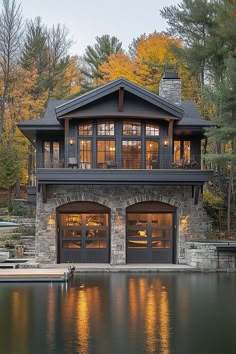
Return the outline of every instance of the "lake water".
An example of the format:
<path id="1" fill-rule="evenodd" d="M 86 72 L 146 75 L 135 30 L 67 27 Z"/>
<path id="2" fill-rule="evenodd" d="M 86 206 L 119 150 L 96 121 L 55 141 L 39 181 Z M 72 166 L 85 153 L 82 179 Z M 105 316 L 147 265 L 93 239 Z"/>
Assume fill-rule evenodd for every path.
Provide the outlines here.
<path id="1" fill-rule="evenodd" d="M 169 274 L 101 273 L 95 274 L 76 275 L 69 284 L 41 284 L 37 283 L 25 284 L 0 284 L 0 354 L 130 354 L 143 354 L 147 353 L 164 354 L 236 354 L 236 274 L 182 273 Z"/>

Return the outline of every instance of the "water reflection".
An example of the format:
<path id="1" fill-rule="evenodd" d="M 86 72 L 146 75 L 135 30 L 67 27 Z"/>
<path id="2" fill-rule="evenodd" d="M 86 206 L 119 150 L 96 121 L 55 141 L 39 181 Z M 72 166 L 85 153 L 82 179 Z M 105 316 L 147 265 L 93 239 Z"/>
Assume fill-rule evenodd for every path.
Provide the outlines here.
<path id="1" fill-rule="evenodd" d="M 148 353 L 163 354 L 197 354 L 201 353 L 214 354 L 231 353 L 234 340 L 234 328 L 236 324 L 236 313 L 235 300 L 236 288 L 235 275 L 197 274 L 164 274 L 160 275 L 120 274 L 89 274 L 76 276 L 70 284 L 0 284 L 0 353 L 5 354 L 110 354 L 144 354 Z"/>

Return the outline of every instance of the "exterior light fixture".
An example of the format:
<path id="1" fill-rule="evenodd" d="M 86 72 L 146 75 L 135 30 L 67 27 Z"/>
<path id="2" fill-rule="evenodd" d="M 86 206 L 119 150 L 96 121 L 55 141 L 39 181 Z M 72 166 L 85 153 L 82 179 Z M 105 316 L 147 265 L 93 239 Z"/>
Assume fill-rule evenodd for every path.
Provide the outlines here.
<path id="1" fill-rule="evenodd" d="M 163 146 L 166 147 L 170 146 L 169 145 L 169 141 L 168 138 L 164 138 L 163 142 Z"/>
<path id="2" fill-rule="evenodd" d="M 72 145 L 74 145 L 75 141 L 74 138 L 70 138 L 69 140 L 69 144 Z"/>
<path id="3" fill-rule="evenodd" d="M 50 214 L 48 217 L 48 218 L 47 222 L 48 226 L 54 226 L 55 224 L 55 217 Z"/>

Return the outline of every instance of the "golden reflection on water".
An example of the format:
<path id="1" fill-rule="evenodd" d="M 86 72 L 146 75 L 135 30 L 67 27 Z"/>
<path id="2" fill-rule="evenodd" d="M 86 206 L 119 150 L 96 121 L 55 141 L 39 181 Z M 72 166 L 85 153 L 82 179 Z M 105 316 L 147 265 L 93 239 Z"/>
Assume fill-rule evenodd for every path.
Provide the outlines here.
<path id="1" fill-rule="evenodd" d="M 12 349 L 16 354 L 20 347 L 21 348 L 27 347 L 28 335 L 28 318 L 29 302 L 28 295 L 26 292 L 14 291 L 12 294 L 12 314 L 13 314 L 12 318 L 13 318 L 11 330 L 12 332 L 11 338 L 14 338 L 15 333 L 19 333 L 17 342 L 13 340 L 11 342 Z"/>
<path id="2" fill-rule="evenodd" d="M 143 321 L 144 323 L 145 344 L 147 353 L 153 353 L 170 354 L 169 322 L 169 311 L 168 292 L 166 287 L 161 282 L 160 278 L 153 280 L 150 284 L 150 280 L 146 278 L 129 279 L 128 289 L 131 327 L 134 332 L 137 327 L 138 321 Z"/>
<path id="3" fill-rule="evenodd" d="M 77 303 L 76 320 L 78 335 L 78 353 L 85 354 L 89 354 L 89 338 L 90 334 L 89 319 L 89 306 L 91 294 L 89 290 L 91 289 L 87 289 L 87 292 L 85 289 L 78 292 Z"/>
<path id="4" fill-rule="evenodd" d="M 48 313 L 47 311 L 48 319 L 48 343 L 49 347 L 54 344 L 53 343 L 55 338 L 54 334 L 55 334 L 54 328 L 55 326 L 55 292 L 53 287 L 51 287 L 48 292 Z"/>

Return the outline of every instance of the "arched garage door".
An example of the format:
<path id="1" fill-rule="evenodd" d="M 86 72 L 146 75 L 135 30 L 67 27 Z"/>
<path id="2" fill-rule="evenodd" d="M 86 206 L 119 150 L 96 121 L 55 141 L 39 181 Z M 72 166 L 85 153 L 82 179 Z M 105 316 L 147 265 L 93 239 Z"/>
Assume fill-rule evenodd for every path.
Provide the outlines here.
<path id="1" fill-rule="evenodd" d="M 109 244 L 109 229 L 110 209 L 97 203 L 87 202 L 76 202 L 74 203 L 70 203 L 62 206 L 57 209 L 58 229 L 58 263 L 65 263 L 69 262 L 78 263 L 109 263 L 109 253 L 110 249 Z"/>
<path id="2" fill-rule="evenodd" d="M 175 208 L 167 204 L 158 202 L 144 202 L 142 203 L 138 203 L 127 208 L 127 263 L 175 263 Z"/>

